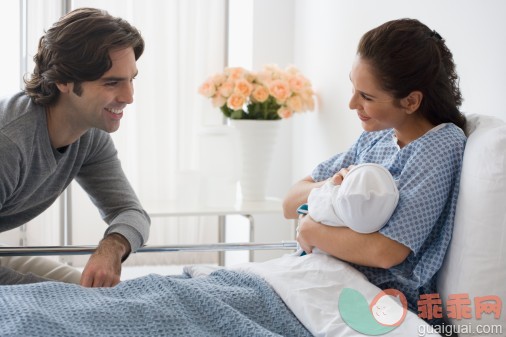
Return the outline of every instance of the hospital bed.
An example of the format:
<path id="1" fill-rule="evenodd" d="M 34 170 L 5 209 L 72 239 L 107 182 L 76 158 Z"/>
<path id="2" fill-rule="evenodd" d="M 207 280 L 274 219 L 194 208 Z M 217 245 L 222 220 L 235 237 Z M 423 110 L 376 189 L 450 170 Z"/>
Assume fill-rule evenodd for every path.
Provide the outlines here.
<path id="1" fill-rule="evenodd" d="M 172 278 L 153 275 L 123 282 L 115 288 L 91 289 L 53 283 L 0 287 L 0 336 L 41 335 L 106 336 L 112 325 L 121 336 L 247 335 L 252 336 L 357 336 L 372 335 L 397 336 L 431 336 L 448 335 L 449 330 L 437 331 L 412 312 L 405 312 L 401 302 L 384 302 L 394 316 L 404 312 L 404 316 L 392 325 L 374 324 L 364 325 L 373 310 L 356 304 L 362 301 L 366 305 L 379 302 L 378 298 L 392 299 L 366 280 L 364 276 L 346 263 L 323 254 L 312 254 L 300 257 L 289 252 L 282 257 L 261 263 L 248 263 L 223 269 L 198 266 L 187 266 L 184 276 Z M 497 117 L 468 114 L 469 136 L 465 152 L 453 236 L 445 261 L 438 278 L 438 292 L 434 305 L 440 305 L 451 326 L 463 336 L 506 336 L 506 314 L 502 312 L 502 301 L 506 299 L 506 160 L 506 124 Z M 295 249 L 297 243 L 290 241 L 272 244 L 226 244 L 144 247 L 140 251 L 181 251 L 253 249 Z M 0 255 L 31 255 L 86 254 L 93 251 L 93 247 L 0 247 Z M 178 289 L 181 279 L 195 286 L 194 294 L 201 294 L 194 304 L 181 299 L 165 298 L 169 289 Z M 221 298 L 218 302 L 208 302 L 208 292 L 219 296 L 221 289 L 233 289 L 239 293 Z M 233 310 L 234 303 L 251 309 L 251 319 Z M 218 286 L 200 293 L 199 287 L 210 279 Z M 194 314 L 182 329 L 180 312 Z M 51 319 L 54 328 L 34 326 Z M 176 312 L 163 312 L 174 303 L 179 303 Z M 166 305 L 154 301 L 155 309 L 146 303 L 161 299 Z M 201 332 L 212 326 L 222 330 Z M 281 304 L 272 302 L 278 297 L 282 300 Z M 349 306 L 354 306 L 357 312 L 352 313 Z M 137 310 L 137 315 L 131 315 L 131 310 Z M 256 302 L 260 299 L 264 299 L 263 305 Z M 105 304 L 113 307 L 103 310 Z M 267 289 L 261 285 L 266 281 Z M 294 322 L 289 315 L 296 317 Z"/>

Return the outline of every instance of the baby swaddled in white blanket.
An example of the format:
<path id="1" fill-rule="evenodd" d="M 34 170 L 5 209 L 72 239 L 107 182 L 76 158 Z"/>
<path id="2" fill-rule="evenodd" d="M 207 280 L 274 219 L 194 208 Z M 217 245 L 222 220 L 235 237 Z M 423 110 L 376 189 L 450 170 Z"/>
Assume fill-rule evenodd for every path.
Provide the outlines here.
<path id="1" fill-rule="evenodd" d="M 399 197 L 399 193 L 395 182 L 389 171 L 381 165 L 370 163 L 355 165 L 347 174 L 341 185 L 335 185 L 330 178 L 323 186 L 311 190 L 308 199 L 308 214 L 316 221 L 329 226 L 347 226 L 357 232 L 364 233 L 371 233 L 377 231 L 384 226 L 396 208 Z"/>

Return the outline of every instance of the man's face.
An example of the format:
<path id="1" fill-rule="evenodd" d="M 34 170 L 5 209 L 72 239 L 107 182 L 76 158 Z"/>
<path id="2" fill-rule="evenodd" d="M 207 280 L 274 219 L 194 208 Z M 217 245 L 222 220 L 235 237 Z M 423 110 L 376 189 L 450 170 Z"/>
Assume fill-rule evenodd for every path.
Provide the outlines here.
<path id="1" fill-rule="evenodd" d="M 81 83 L 81 94 L 77 95 L 71 87 L 68 103 L 69 103 L 68 110 L 70 121 L 76 129 L 80 129 L 97 128 L 110 133 L 115 131 L 119 128 L 121 119 L 123 115 L 123 109 L 129 104 L 133 102 L 133 80 L 137 74 L 136 62 L 133 48 L 129 48 L 112 51 L 109 54 L 112 61 L 112 67 L 100 79 Z"/>

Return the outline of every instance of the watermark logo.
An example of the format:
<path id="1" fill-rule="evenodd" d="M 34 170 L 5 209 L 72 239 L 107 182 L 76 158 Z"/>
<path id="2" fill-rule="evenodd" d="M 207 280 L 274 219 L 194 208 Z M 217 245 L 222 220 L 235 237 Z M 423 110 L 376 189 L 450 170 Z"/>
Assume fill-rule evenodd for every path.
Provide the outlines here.
<path id="1" fill-rule="evenodd" d="M 446 303 L 446 309 L 447 317 L 458 320 L 469 319 L 473 317 L 472 304 L 469 294 L 464 293 L 460 294 L 450 294 Z M 435 293 L 436 294 L 422 294 L 417 304 L 419 313 L 418 316 L 424 319 L 441 318 L 443 317 L 443 313 L 442 300 L 439 294 Z M 499 296 L 490 295 L 488 296 L 474 297 L 474 314 L 477 320 L 482 318 L 483 314 L 493 314 L 495 319 L 499 319 L 501 316 L 502 302 Z"/>
<path id="2" fill-rule="evenodd" d="M 343 321 L 354 330 L 365 335 L 373 336 L 382 335 L 391 331 L 398 327 L 405 319 L 407 312 L 407 300 L 403 293 L 395 289 L 388 289 L 380 291 L 369 304 L 364 296 L 359 292 L 350 288 L 344 288 L 341 293 L 339 298 L 338 305 Z"/>
<path id="3" fill-rule="evenodd" d="M 338 306 L 342 319 L 349 327 L 362 334 L 372 336 L 383 335 L 393 330 L 402 324 L 407 314 L 407 300 L 403 293 L 395 289 L 387 289 L 379 292 L 369 304 L 364 296 L 356 290 L 349 288 L 344 288 L 339 297 Z M 481 320 L 484 315 L 492 316 L 496 320 L 500 319 L 502 311 L 502 302 L 500 297 L 492 295 L 475 297 L 471 299 L 469 295 L 465 293 L 448 295 L 445 308 L 443 308 L 443 301 L 438 293 L 422 294 L 417 302 L 418 308 L 418 317 L 426 320 L 439 319 L 443 317 L 443 310 L 445 309 L 446 317 L 458 321 L 473 318 L 473 313 L 476 320 Z M 454 325 L 419 325 L 418 336 L 425 336 L 429 333 L 437 333 L 447 337 L 456 332 L 461 335 L 486 332 L 490 334 L 497 334 L 502 335 L 503 326 L 499 325 L 488 325 L 465 323 Z"/>

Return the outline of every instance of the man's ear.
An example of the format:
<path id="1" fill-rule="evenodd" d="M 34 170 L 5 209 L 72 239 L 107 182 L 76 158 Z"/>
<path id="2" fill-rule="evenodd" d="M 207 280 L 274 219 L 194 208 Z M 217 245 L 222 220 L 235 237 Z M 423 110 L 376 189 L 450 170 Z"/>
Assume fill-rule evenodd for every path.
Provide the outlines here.
<path id="1" fill-rule="evenodd" d="M 418 110 L 423 98 L 423 93 L 420 91 L 414 91 L 409 94 L 409 95 L 402 99 L 401 100 L 401 104 L 404 109 L 405 109 L 407 114 L 411 114 Z"/>
<path id="2" fill-rule="evenodd" d="M 71 86 L 72 83 L 56 83 L 57 88 L 58 88 L 61 93 L 67 93 L 71 92 L 72 89 Z"/>

